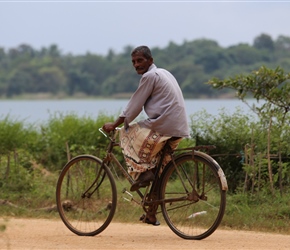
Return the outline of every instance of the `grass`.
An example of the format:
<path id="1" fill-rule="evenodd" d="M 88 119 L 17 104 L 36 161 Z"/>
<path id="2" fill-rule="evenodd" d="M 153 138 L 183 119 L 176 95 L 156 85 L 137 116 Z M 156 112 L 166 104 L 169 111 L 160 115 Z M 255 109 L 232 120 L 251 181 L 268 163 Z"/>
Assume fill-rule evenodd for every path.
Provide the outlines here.
<path id="1" fill-rule="evenodd" d="M 290 212 L 289 208 L 290 204 L 289 196 L 279 197 L 281 196 L 274 197 L 271 195 L 260 197 L 243 194 L 237 194 L 233 195 L 227 194 L 227 205 L 226 212 L 220 227 L 225 229 L 246 230 L 286 234 L 290 234 Z M 15 206 L 4 204 L 0 204 L 0 212 L 2 218 L 8 217 L 31 218 L 49 218 L 60 219 L 55 206 L 55 188 L 58 176 L 58 172 L 44 178 L 40 175 L 34 176 L 33 188 L 24 192 L 1 192 L 0 200 L 7 200 Z M 125 188 L 129 191 L 130 184 L 125 180 L 123 181 L 117 181 L 118 201 L 116 212 L 113 221 L 128 223 L 137 223 L 140 217 L 144 212 L 140 206 L 135 201 L 130 201 L 131 197 L 121 191 Z M 0 223 L 0 231 L 5 231 L 5 223 Z M 135 199 L 138 203 L 140 200 L 139 196 L 133 193 Z M 158 218 L 164 224 L 162 214 L 158 214 Z"/>
<path id="2" fill-rule="evenodd" d="M 239 230 L 248 230 L 281 233 L 286 234 L 290 234 L 290 230 L 289 226 L 290 222 L 290 214 L 289 205 L 290 207 L 289 195 L 285 195 L 284 197 L 275 197 L 271 195 L 266 196 L 262 198 L 255 196 L 250 196 L 246 194 L 238 194 L 234 195 L 228 195 L 227 200 L 227 207 L 225 215 L 223 220 L 222 225 L 227 228 L 231 228 Z"/>

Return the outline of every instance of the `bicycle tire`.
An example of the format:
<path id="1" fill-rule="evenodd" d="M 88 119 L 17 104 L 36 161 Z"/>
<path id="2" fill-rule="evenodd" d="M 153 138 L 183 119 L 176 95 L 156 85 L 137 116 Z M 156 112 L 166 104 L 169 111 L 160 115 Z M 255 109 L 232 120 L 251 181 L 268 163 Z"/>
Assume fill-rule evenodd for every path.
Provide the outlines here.
<path id="1" fill-rule="evenodd" d="M 164 201 L 161 205 L 162 214 L 167 224 L 175 234 L 182 238 L 192 240 L 200 240 L 205 238 L 212 234 L 217 228 L 222 220 L 225 211 L 226 203 L 226 198 L 227 182 L 222 170 L 215 160 L 206 154 L 195 150 L 194 153 L 186 153 L 179 156 L 175 160 L 176 168 L 172 160 L 165 168 L 161 177 L 161 183 L 159 196 L 161 200 L 165 199 L 169 202 Z M 174 198 L 185 197 L 184 200 L 174 201 Z M 181 184 L 183 179 L 184 186 Z M 195 189 L 197 193 L 192 192 Z M 168 199 L 172 199 L 170 203 Z"/>
<path id="2" fill-rule="evenodd" d="M 63 168 L 58 179 L 56 191 L 56 199 L 57 209 L 62 220 L 68 229 L 80 236 L 93 236 L 102 232 L 110 223 L 113 218 L 116 209 L 117 199 L 117 194 L 116 185 L 111 172 L 102 162 L 99 158 L 89 155 L 80 155 L 70 160 Z"/>

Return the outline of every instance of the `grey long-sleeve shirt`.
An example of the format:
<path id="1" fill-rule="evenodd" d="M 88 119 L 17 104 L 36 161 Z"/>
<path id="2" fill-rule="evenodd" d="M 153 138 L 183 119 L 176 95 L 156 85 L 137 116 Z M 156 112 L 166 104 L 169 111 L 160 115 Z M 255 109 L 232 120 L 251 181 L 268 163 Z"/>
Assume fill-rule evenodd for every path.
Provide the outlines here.
<path id="1" fill-rule="evenodd" d="M 164 69 L 158 68 L 153 63 L 147 72 L 143 74 L 140 80 L 138 88 L 132 96 L 130 100 L 120 117 L 126 117 L 124 122 L 125 128 L 139 115 L 143 108 L 148 117 L 146 120 L 139 121 L 140 126 L 148 128 L 157 132 L 165 136 L 184 137 L 189 137 L 189 131 L 186 114 L 184 100 L 181 90 L 175 78 L 171 73 Z"/>

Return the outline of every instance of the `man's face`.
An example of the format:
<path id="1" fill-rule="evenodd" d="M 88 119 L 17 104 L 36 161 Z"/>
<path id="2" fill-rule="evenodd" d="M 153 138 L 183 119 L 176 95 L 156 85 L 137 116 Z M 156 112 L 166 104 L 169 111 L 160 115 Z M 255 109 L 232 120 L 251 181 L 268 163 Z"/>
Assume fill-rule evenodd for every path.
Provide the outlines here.
<path id="1" fill-rule="evenodd" d="M 153 62 L 153 58 L 148 59 L 144 57 L 143 53 L 139 52 L 140 53 L 136 53 L 130 58 L 132 58 L 132 62 L 133 66 L 138 74 L 142 75 L 147 72 L 149 68 L 152 64 Z"/>

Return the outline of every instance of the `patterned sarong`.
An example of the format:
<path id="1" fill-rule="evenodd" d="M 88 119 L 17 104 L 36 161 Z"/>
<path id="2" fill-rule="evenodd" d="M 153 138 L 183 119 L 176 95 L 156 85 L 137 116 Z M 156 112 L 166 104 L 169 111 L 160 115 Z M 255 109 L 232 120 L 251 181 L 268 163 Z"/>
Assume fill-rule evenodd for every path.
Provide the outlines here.
<path id="1" fill-rule="evenodd" d="M 160 155 L 160 151 L 163 147 L 168 139 L 172 138 L 170 137 L 161 135 L 151 130 L 146 128 L 142 128 L 136 123 L 130 125 L 128 129 L 125 132 L 124 126 L 120 131 L 120 144 L 126 163 L 128 167 L 128 172 L 134 180 L 138 179 L 138 178 L 141 173 L 154 168 L 158 162 Z M 177 147 L 181 139 L 172 142 L 170 146 L 174 149 Z M 162 165 L 164 166 L 171 160 L 169 155 L 164 158 Z"/>

